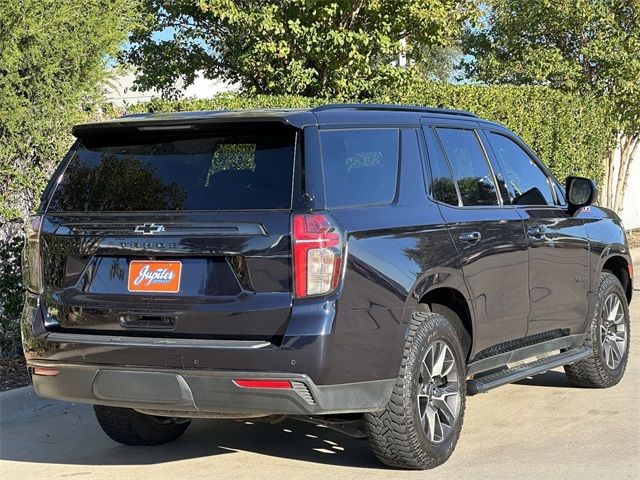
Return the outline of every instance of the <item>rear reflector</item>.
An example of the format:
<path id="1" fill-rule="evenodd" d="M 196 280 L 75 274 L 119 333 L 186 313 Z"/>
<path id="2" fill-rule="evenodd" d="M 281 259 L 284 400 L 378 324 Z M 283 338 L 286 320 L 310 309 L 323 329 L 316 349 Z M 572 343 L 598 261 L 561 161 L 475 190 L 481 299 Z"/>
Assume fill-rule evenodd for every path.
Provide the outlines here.
<path id="1" fill-rule="evenodd" d="M 280 380 L 273 380 L 251 379 L 236 379 L 232 381 L 238 386 L 243 388 L 266 389 L 291 389 L 292 387 L 290 381 Z"/>
<path id="2" fill-rule="evenodd" d="M 36 367 L 32 370 L 34 375 L 47 376 L 57 376 L 59 373 L 59 371 L 54 369 Z"/>

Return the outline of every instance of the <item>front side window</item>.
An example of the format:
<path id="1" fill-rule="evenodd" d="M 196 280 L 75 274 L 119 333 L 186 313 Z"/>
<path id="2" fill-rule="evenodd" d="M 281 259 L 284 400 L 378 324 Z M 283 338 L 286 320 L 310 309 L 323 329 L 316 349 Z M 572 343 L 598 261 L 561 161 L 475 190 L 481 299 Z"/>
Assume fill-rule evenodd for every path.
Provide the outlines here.
<path id="1" fill-rule="evenodd" d="M 564 189 L 563 189 L 554 181 L 553 183 L 552 181 L 555 190 L 557 202 L 559 205 L 566 206 L 565 193 Z"/>
<path id="2" fill-rule="evenodd" d="M 363 205 L 386 204 L 391 202 L 395 196 L 398 170 L 399 144 L 399 129 L 346 129 L 344 130 L 323 130 L 320 134 L 327 206 L 332 207 Z"/>
<path id="3" fill-rule="evenodd" d="M 494 179 L 476 133 L 472 130 L 449 128 L 437 128 L 436 130 L 450 164 L 459 189 L 463 205 L 468 206 L 497 205 L 498 203 Z"/>
<path id="4" fill-rule="evenodd" d="M 548 178 L 531 156 L 514 141 L 503 135 L 492 132 L 488 133 L 492 148 L 502 167 L 505 182 L 512 197 L 512 203 L 516 205 L 552 205 L 554 201 Z"/>

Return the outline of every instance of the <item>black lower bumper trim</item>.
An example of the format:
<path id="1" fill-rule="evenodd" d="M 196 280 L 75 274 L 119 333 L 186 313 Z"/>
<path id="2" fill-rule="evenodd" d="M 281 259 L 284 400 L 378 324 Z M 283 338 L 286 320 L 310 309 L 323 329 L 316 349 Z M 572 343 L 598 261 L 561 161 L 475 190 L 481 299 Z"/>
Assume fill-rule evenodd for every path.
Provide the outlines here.
<path id="1" fill-rule="evenodd" d="M 367 412 L 382 409 L 389 400 L 395 379 L 370 381 L 335 385 L 315 385 L 307 375 L 272 372 L 219 371 L 155 369 L 76 364 L 61 364 L 57 362 L 30 362 L 29 367 L 55 368 L 59 373 L 55 376 L 32 375 L 34 387 L 39 396 L 75 402 L 133 408 L 147 412 L 172 412 L 177 416 L 241 417 L 271 415 L 312 415 Z M 239 387 L 233 380 L 245 378 L 289 380 L 293 388 L 256 389 Z"/>

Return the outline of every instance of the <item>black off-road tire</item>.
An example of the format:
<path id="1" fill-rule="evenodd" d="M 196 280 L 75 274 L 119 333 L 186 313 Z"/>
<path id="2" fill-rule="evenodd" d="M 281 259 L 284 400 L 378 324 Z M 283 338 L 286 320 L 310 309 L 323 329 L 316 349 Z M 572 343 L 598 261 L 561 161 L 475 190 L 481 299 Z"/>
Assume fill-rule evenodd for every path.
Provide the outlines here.
<path id="1" fill-rule="evenodd" d="M 173 441 L 182 435 L 191 423 L 187 420 L 176 421 L 167 417 L 156 417 L 138 412 L 132 409 L 106 406 L 94 405 L 94 411 L 97 419 L 105 434 L 113 440 L 126 445 L 157 445 Z"/>
<path id="2" fill-rule="evenodd" d="M 564 368 L 569 380 L 577 386 L 595 388 L 607 388 L 616 385 L 623 377 L 628 360 L 630 341 L 630 321 L 628 305 L 624 289 L 616 276 L 608 272 L 603 272 L 600 277 L 597 294 L 594 317 L 592 319 L 584 345 L 591 347 L 593 352 L 591 356 L 572 365 L 566 365 Z M 600 328 L 603 321 L 603 311 L 605 299 L 612 293 L 616 293 L 621 301 L 621 305 L 623 309 L 627 338 L 626 349 L 619 364 L 614 370 L 605 363 L 602 345 L 600 339 Z"/>
<path id="3" fill-rule="evenodd" d="M 398 378 L 394 386 L 390 400 L 385 409 L 379 412 L 368 413 L 364 415 L 364 425 L 371 448 L 380 461 L 391 467 L 417 470 L 434 468 L 445 462 L 451 455 L 457 443 L 463 423 L 466 395 L 466 364 L 460 341 L 464 337 L 452 323 L 441 314 L 417 311 L 413 315 L 409 328 Z M 445 342 L 454 355 L 460 386 L 460 404 L 458 417 L 448 437 L 439 443 L 431 443 L 420 424 L 416 395 L 418 386 L 419 369 L 428 347 L 434 342 L 439 340 Z"/>

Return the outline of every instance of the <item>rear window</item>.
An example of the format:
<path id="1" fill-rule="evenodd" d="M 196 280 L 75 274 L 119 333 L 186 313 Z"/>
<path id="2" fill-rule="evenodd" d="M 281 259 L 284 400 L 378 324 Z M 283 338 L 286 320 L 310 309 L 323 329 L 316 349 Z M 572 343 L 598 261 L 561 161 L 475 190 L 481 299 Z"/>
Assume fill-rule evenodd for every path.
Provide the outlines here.
<path id="1" fill-rule="evenodd" d="M 289 209 L 291 204 L 295 133 L 289 131 L 265 134 L 212 136 L 165 136 L 120 138 L 116 140 L 82 140 L 73 154 L 49 205 L 49 211 L 102 211 L 220 210 Z"/>
<path id="2" fill-rule="evenodd" d="M 327 205 L 331 207 L 382 204 L 390 203 L 395 196 L 398 168 L 399 144 L 399 129 L 350 129 L 348 130 L 326 130 L 321 132 L 321 141 Z"/>

